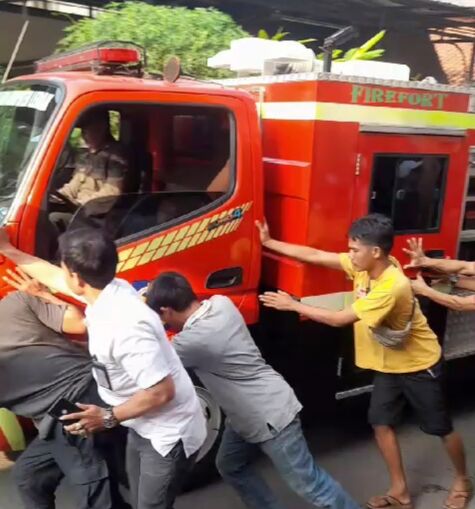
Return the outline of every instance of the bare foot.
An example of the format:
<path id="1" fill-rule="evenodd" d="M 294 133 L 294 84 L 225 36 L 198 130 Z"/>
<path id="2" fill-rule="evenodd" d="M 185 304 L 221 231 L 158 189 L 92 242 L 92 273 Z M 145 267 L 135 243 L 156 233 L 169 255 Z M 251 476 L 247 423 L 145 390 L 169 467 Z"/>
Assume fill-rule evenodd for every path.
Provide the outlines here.
<path id="1" fill-rule="evenodd" d="M 444 504 L 444 509 L 465 509 L 468 505 L 473 496 L 473 487 L 472 483 L 470 479 L 465 477 L 460 478 L 456 478 L 454 482 L 447 498 Z"/>

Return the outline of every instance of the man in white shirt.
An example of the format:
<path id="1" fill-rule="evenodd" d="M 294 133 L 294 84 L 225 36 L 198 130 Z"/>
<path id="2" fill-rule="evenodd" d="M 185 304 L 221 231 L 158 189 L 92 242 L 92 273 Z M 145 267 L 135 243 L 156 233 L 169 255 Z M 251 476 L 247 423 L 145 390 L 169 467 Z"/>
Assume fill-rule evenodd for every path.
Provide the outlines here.
<path id="1" fill-rule="evenodd" d="M 71 293 L 84 299 L 87 303 L 86 320 L 89 336 L 89 349 L 94 361 L 93 374 L 98 384 L 100 397 L 110 406 L 106 408 L 78 404 L 82 411 L 63 418 L 78 420 L 65 428 L 71 433 L 82 436 L 122 424 L 130 429 L 127 450 L 127 468 L 131 490 L 131 501 L 134 509 L 172 509 L 175 498 L 186 475 L 192 467 L 198 452 L 206 437 L 206 423 L 199 401 L 190 378 L 168 340 L 160 319 L 142 300 L 136 291 L 126 282 L 115 278 L 118 257 L 115 244 L 100 231 L 92 229 L 79 229 L 60 236 L 61 269 L 19 251 L 0 238 L 0 251 L 45 285 L 64 290 L 64 283 L 58 283 L 62 278 Z"/>

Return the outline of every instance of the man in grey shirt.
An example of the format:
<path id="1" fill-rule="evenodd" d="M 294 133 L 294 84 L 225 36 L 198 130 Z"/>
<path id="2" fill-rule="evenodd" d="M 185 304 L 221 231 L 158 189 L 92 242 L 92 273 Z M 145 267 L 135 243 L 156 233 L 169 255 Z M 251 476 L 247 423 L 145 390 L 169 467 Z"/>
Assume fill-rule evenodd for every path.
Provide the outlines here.
<path id="1" fill-rule="evenodd" d="M 157 312 L 169 329 L 177 333 L 173 343 L 185 367 L 192 368 L 222 408 L 228 418 L 217 458 L 217 467 L 223 478 L 234 487 L 247 507 L 254 509 L 283 509 L 263 479 L 253 470 L 252 461 L 260 450 L 268 456 L 281 475 L 293 490 L 314 506 L 336 509 L 358 509 L 358 505 L 331 476 L 316 464 L 309 450 L 301 429 L 299 414 L 302 407 L 290 386 L 263 358 L 248 330 L 243 318 L 230 299 L 224 296 L 217 295 L 206 301 L 199 302 L 189 282 L 179 274 L 171 272 L 160 275 L 150 286 L 147 293 L 147 304 Z"/>
<path id="2" fill-rule="evenodd" d="M 48 411 L 59 399 L 64 398 L 72 402 L 101 403 L 92 374 L 92 362 L 86 350 L 65 338 L 64 333 L 77 334 L 86 333 L 82 312 L 75 307 L 62 302 L 24 274 L 10 272 L 6 280 L 17 289 L 26 290 L 11 293 L 0 301 L 0 407 L 4 407 L 23 417 L 34 420 L 39 433 L 16 462 L 13 472 L 14 479 L 25 507 L 29 509 L 51 509 L 55 507 L 55 491 L 64 476 L 72 486 L 76 497 L 77 509 L 116 509 L 130 507 L 122 500 L 115 478 L 120 468 L 121 450 L 125 452 L 125 432 L 117 430 L 99 437 L 75 437 L 65 432 L 61 423 L 49 416 Z"/>

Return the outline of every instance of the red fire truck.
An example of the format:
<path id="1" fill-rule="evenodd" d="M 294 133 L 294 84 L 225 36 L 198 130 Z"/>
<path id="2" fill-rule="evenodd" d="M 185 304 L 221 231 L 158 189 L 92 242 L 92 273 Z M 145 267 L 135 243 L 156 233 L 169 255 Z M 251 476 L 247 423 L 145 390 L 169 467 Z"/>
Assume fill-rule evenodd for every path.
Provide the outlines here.
<path id="1" fill-rule="evenodd" d="M 131 159 L 124 189 L 105 214 L 95 215 L 88 203 L 74 213 L 69 227 L 86 222 L 105 228 L 116 240 L 120 255 L 118 274 L 142 290 L 162 270 L 177 270 L 189 278 L 201 298 L 218 292 L 232 297 L 250 325 L 259 323 L 260 346 L 278 370 L 299 366 L 288 378 L 295 387 L 309 385 L 338 400 L 371 389 L 364 374 L 354 369 L 351 333 L 313 324 L 285 314 L 259 319 L 258 288 L 279 288 L 317 305 L 339 308 L 351 297 L 345 275 L 310 266 L 271 253 L 262 252 L 254 222 L 265 215 L 275 238 L 336 251 L 346 251 L 346 232 L 352 220 L 369 212 L 380 212 L 392 217 L 397 234 L 395 256 L 402 258 L 402 247 L 409 236 L 421 236 L 430 255 L 475 259 L 475 90 L 414 82 L 395 82 L 321 74 L 295 74 L 238 79 L 222 84 L 183 78 L 158 79 L 143 74 L 140 48 L 104 43 L 92 48 L 39 61 L 37 73 L 12 80 L 0 87 L 0 219 L 15 245 L 25 251 L 54 261 L 58 234 L 50 219 L 55 210 L 54 192 L 71 177 L 82 149 L 77 121 L 86 110 L 107 109 L 113 135 L 126 149 Z M 442 321 L 440 309 L 434 322 L 449 359 L 475 354 L 474 317 L 450 312 Z M 18 448 L 22 441 L 15 418 L 0 410 L 0 449 Z M 221 423 L 221 413 L 205 390 L 199 389 L 209 421 L 210 435 L 203 457 L 214 447 Z M 12 264 L 0 257 L 0 277 Z M 0 280 L 2 294 L 11 290 Z"/>

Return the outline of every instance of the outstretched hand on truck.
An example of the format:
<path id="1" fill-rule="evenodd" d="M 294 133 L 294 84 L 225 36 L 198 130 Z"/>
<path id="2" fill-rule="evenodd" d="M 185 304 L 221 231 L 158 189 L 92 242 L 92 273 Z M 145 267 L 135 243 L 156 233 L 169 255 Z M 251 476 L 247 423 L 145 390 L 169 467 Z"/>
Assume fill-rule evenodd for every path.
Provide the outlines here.
<path id="1" fill-rule="evenodd" d="M 417 295 L 423 296 L 427 294 L 427 291 L 431 288 L 425 281 L 421 274 L 422 273 L 418 273 L 416 279 L 412 280 L 411 281 L 411 285 L 414 292 Z"/>
<path id="2" fill-rule="evenodd" d="M 257 221 L 256 219 L 255 224 L 259 232 L 261 244 L 265 246 L 265 244 L 269 242 L 271 238 L 268 225 L 266 220 L 264 218 L 263 222 Z"/>
<path id="3" fill-rule="evenodd" d="M 282 311 L 294 311 L 296 306 L 297 302 L 293 297 L 288 294 L 284 292 L 279 290 L 278 292 L 266 292 L 259 296 L 259 299 L 265 307 L 273 308 Z"/>
<path id="4" fill-rule="evenodd" d="M 420 237 L 418 238 L 412 238 L 407 240 L 408 248 L 403 248 L 403 250 L 410 258 L 410 263 L 404 265 L 404 269 L 411 268 L 420 268 L 424 266 L 425 258 L 425 254 L 423 248 L 423 241 Z"/>
<path id="5" fill-rule="evenodd" d="M 47 288 L 36 280 L 27 275 L 27 274 L 18 267 L 17 267 L 15 271 L 8 269 L 7 271 L 7 275 L 2 278 L 7 283 L 12 287 L 19 291 L 27 293 L 33 296 L 42 296 L 47 290 Z"/>

